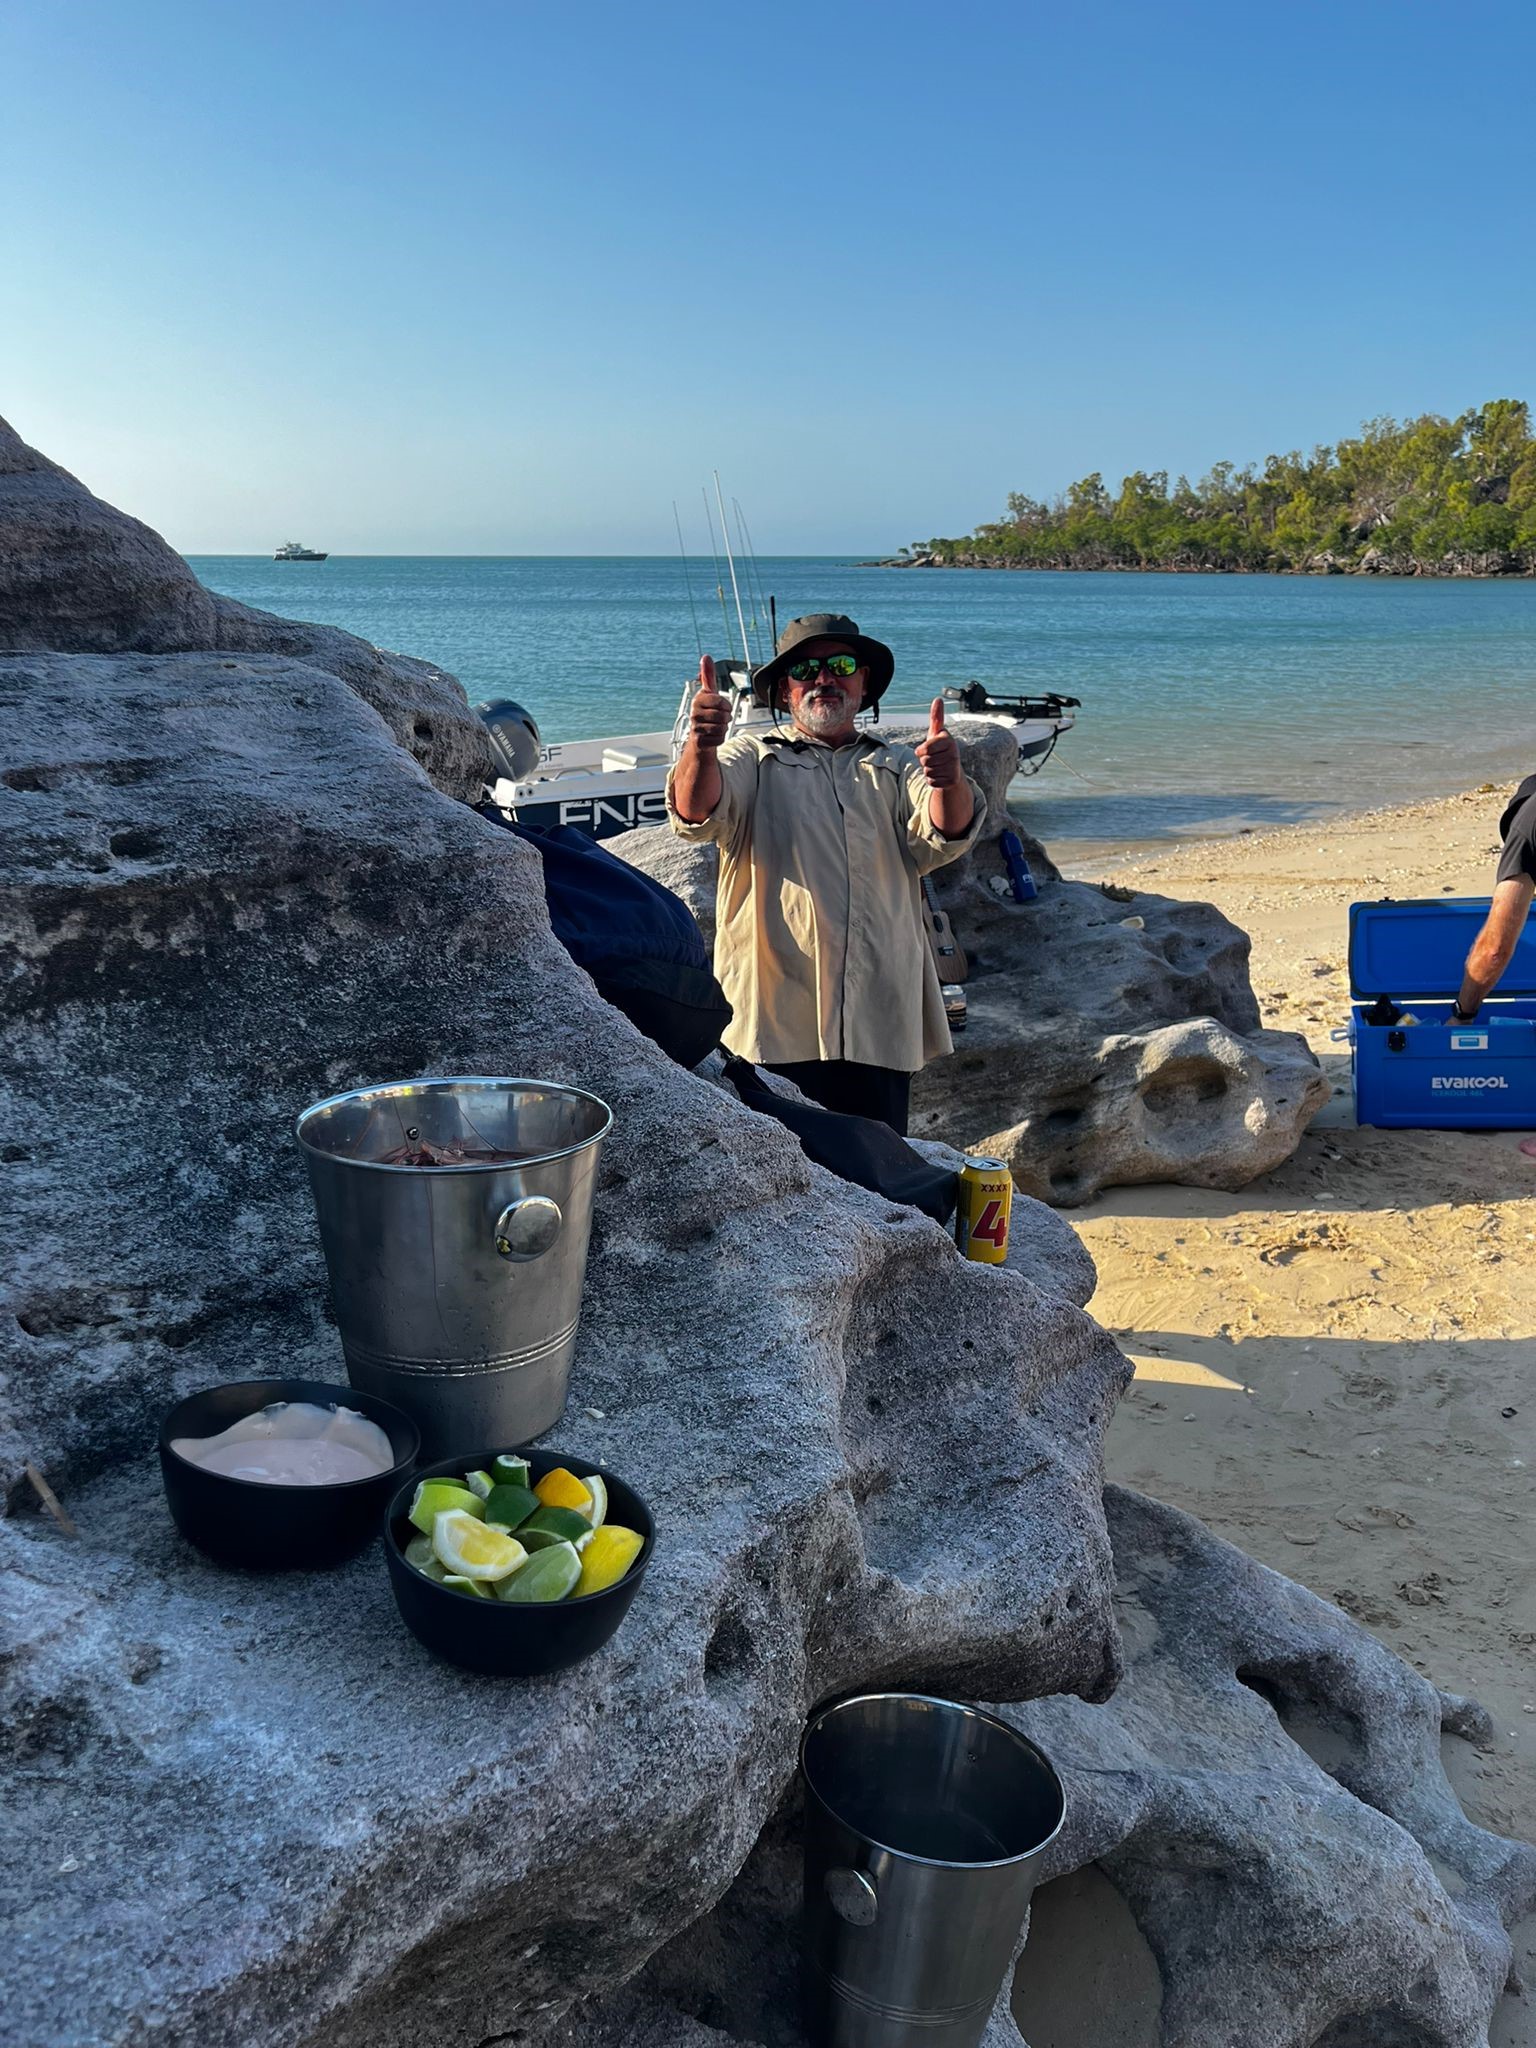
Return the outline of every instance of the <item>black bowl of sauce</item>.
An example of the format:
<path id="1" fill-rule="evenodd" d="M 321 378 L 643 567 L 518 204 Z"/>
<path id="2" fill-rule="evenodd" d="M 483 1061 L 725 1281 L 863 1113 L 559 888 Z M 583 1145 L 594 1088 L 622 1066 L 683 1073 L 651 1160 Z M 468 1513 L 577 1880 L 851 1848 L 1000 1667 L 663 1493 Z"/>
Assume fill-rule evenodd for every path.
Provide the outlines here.
<path id="1" fill-rule="evenodd" d="M 217 1563 L 257 1571 L 327 1568 L 354 1556 L 378 1536 L 390 1498 L 413 1468 L 421 1448 L 417 1426 L 399 1409 L 373 1395 L 351 1387 L 292 1379 L 268 1379 L 227 1384 L 187 1397 L 170 1410 L 161 1425 L 158 1449 L 167 1500 L 176 1527 L 193 1545 Z M 349 1410 L 378 1427 L 387 1439 L 390 1463 L 351 1478 L 282 1483 L 211 1469 L 188 1452 L 277 1403 Z"/>

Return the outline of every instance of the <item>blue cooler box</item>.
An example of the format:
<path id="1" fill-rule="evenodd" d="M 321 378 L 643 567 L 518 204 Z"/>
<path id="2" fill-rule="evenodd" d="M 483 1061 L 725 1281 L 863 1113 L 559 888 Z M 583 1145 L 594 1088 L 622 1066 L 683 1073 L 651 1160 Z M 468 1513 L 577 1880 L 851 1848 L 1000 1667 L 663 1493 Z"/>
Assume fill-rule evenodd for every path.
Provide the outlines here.
<path id="1" fill-rule="evenodd" d="M 1469 950 L 1488 912 L 1489 898 L 1441 899 L 1355 903 L 1350 910 L 1349 967 L 1353 1004 L 1350 1028 L 1357 1122 L 1383 1127 L 1536 1129 L 1536 918 L 1527 924 L 1498 988 L 1469 1026 L 1448 1022 Z M 1406 1014 L 1396 1025 L 1367 1022 L 1367 1010 L 1384 998 Z"/>

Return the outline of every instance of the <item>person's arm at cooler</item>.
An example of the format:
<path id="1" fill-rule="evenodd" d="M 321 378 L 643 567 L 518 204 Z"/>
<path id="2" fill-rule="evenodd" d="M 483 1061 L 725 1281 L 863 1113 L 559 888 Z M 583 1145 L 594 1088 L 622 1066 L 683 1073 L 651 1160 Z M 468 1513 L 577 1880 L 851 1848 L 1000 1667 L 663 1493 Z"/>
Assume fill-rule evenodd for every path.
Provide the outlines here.
<path id="1" fill-rule="evenodd" d="M 928 815 L 934 829 L 947 839 L 960 839 L 969 832 L 975 812 L 975 799 L 972 785 L 962 771 L 959 749 L 954 737 L 945 730 L 942 699 L 932 700 L 928 736 L 915 750 L 929 788 Z"/>
<path id="2" fill-rule="evenodd" d="M 692 701 L 689 736 L 678 759 L 669 784 L 669 803 L 684 823 L 702 824 L 717 810 L 724 789 L 717 753 L 727 734 L 730 717 L 729 701 L 717 690 L 714 663 L 707 654 L 700 660 L 699 689 Z"/>
<path id="3" fill-rule="evenodd" d="M 1530 875 L 1523 874 L 1497 883 L 1486 920 L 1468 954 L 1463 978 L 1451 1021 L 1470 1021 L 1506 970 L 1524 927 L 1536 887 Z"/>

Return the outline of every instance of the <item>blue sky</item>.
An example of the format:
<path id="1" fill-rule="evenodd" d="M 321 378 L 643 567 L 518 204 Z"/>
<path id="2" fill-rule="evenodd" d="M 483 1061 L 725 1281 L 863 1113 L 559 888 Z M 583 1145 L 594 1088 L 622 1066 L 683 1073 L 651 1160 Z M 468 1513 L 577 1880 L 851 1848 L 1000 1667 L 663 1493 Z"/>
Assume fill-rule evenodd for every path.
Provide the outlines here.
<path id="1" fill-rule="evenodd" d="M 260 552 L 293 533 L 338 552 L 665 553 L 716 466 L 765 553 L 885 548 L 997 515 L 1011 489 L 1047 496 L 1090 470 L 1187 469 L 1336 438 L 1370 415 L 1459 410 L 1497 395 L 1536 396 L 1530 95 L 1536 12 L 1523 4 L 1138 5 L 922 4 L 629 5 L 467 0 L 441 5 L 12 0 L 0 13 L 0 410 L 22 434 L 189 552 Z"/>

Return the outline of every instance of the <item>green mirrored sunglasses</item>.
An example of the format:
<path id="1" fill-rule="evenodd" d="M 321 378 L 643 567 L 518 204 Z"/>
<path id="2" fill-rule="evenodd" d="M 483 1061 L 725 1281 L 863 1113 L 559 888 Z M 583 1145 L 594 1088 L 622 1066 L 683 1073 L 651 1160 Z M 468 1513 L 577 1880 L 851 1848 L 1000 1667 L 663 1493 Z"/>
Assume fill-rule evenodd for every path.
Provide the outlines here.
<path id="1" fill-rule="evenodd" d="M 798 683 L 808 682 L 818 677 L 824 669 L 828 675 L 841 679 L 851 678 L 858 671 L 860 664 L 857 657 L 851 654 L 835 654 L 825 657 L 805 659 L 791 664 L 787 670 L 788 679 Z"/>

